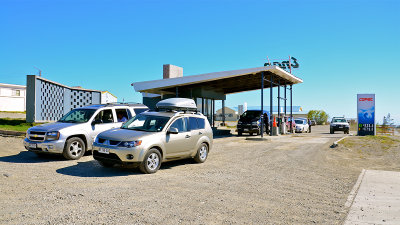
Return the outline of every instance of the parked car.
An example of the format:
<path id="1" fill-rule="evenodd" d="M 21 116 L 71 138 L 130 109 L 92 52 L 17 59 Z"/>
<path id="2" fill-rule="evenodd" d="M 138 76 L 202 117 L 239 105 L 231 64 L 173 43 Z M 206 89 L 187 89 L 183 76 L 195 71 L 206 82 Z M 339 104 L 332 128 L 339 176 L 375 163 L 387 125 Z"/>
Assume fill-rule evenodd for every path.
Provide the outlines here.
<path id="1" fill-rule="evenodd" d="M 285 121 L 287 121 L 286 124 L 286 128 L 289 133 L 290 131 L 290 121 L 294 118 L 292 118 L 289 116 L 285 116 Z M 294 132 L 296 129 L 296 124 L 295 120 L 293 120 L 292 124 L 292 128 Z"/>
<path id="2" fill-rule="evenodd" d="M 295 132 L 301 132 L 299 133 L 307 132 L 305 133 L 309 132 L 309 127 L 308 120 L 304 118 L 297 118 L 295 119 L 296 127 Z"/>
<path id="3" fill-rule="evenodd" d="M 49 123 L 32 127 L 27 130 L 26 137 L 23 142 L 26 149 L 39 155 L 45 153 L 52 153 L 61 154 L 67 159 L 73 160 L 81 158 L 87 150 L 91 150 L 93 141 L 100 132 L 114 128 L 120 127 L 124 122 L 120 122 L 128 119 L 149 109 L 144 104 L 103 104 L 101 105 L 93 105 L 74 109 L 68 113 L 55 123 Z"/>
<path id="4" fill-rule="evenodd" d="M 255 132 L 258 136 L 261 132 L 261 116 L 264 115 L 264 124 L 263 128 L 264 132 L 268 132 L 269 125 L 268 127 L 269 121 L 269 119 L 270 115 L 268 111 L 264 110 L 263 113 L 259 110 L 248 110 L 242 114 L 239 119 L 237 125 L 238 135 L 240 136 L 244 133 L 248 133 L 252 136 Z"/>
<path id="5" fill-rule="evenodd" d="M 336 131 L 344 131 L 344 134 L 349 134 L 350 125 L 344 117 L 333 117 L 331 122 L 330 125 L 330 133 L 332 134 Z"/>
<path id="6" fill-rule="evenodd" d="M 317 125 L 316 120 L 311 120 L 311 126 L 316 126 Z"/>
<path id="7" fill-rule="evenodd" d="M 134 167 L 139 167 L 143 173 L 155 173 L 160 167 L 162 162 L 186 158 L 193 158 L 197 163 L 204 163 L 213 144 L 213 134 L 209 123 L 206 117 L 200 113 L 196 112 L 197 108 L 192 99 L 176 98 L 172 98 L 161 101 L 157 104 L 157 111 L 151 111 L 145 112 L 132 118 L 128 121 L 120 128 L 114 129 L 100 133 L 94 143 L 93 157 L 104 167 L 111 167 L 117 164 Z"/>

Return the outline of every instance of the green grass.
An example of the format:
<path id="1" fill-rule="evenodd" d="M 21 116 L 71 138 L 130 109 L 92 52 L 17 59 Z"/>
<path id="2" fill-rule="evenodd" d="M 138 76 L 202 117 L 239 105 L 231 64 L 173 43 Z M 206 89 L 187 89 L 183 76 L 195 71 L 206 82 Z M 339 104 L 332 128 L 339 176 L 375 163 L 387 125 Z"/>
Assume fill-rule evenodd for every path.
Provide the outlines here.
<path id="1" fill-rule="evenodd" d="M 384 150 L 388 149 L 397 143 L 400 142 L 399 140 L 388 136 L 381 135 L 377 135 L 375 136 L 359 136 L 347 138 L 344 139 L 339 142 L 340 143 L 349 148 L 355 147 L 357 146 L 362 148 L 371 147 L 375 145 L 373 144 L 378 144 L 379 148 L 384 149 Z"/>
<path id="2" fill-rule="evenodd" d="M 0 113 L 19 113 L 26 114 L 26 111 L 0 111 Z"/>
<path id="3" fill-rule="evenodd" d="M 14 119 L 4 118 L 0 118 L 0 129 L 3 130 L 17 131 L 24 132 L 29 128 L 33 126 L 39 125 L 40 124 L 34 123 L 27 123 L 26 120 L 22 119 Z"/>

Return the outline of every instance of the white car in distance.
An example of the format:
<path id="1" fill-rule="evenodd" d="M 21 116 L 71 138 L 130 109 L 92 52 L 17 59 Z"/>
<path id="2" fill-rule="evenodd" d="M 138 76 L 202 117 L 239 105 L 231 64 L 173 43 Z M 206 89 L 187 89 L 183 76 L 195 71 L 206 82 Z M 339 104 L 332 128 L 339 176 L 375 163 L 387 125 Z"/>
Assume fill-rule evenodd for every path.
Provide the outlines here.
<path id="1" fill-rule="evenodd" d="M 296 132 L 302 133 L 305 132 L 309 132 L 309 125 L 307 119 L 300 118 L 296 118 L 298 119 L 295 119 L 296 126 L 295 131 Z"/>

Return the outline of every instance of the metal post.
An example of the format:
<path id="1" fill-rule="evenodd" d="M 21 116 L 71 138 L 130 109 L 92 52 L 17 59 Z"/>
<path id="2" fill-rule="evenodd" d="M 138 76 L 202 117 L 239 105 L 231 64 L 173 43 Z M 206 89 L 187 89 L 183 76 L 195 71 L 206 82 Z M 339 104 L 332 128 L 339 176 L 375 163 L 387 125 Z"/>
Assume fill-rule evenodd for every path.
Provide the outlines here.
<path id="1" fill-rule="evenodd" d="M 281 124 L 280 123 L 280 109 L 281 111 L 280 106 L 280 99 L 281 101 L 280 96 L 280 79 L 278 82 L 278 99 L 277 97 L 278 101 L 278 124 L 279 124 L 278 128 L 279 128 Z M 278 132 L 279 134 L 279 131 Z"/>
<path id="2" fill-rule="evenodd" d="M 273 86 L 273 76 L 271 73 L 270 78 L 270 122 L 269 120 L 270 124 L 269 123 L 270 131 L 270 136 L 272 136 L 272 131 L 273 127 L 272 129 L 273 113 L 273 88 L 272 90 Z"/>
<path id="3" fill-rule="evenodd" d="M 285 117 L 287 113 L 286 106 L 287 108 L 287 97 L 286 92 L 287 86 L 285 82 L 284 89 L 284 99 L 285 97 L 284 102 L 284 113 Z"/>
<path id="4" fill-rule="evenodd" d="M 215 101 L 213 98 L 212 103 L 212 126 L 215 127 Z"/>
<path id="5" fill-rule="evenodd" d="M 222 100 L 222 115 L 223 125 L 225 125 L 225 100 Z"/>
<path id="6" fill-rule="evenodd" d="M 290 129 L 291 133 L 293 133 L 293 129 L 292 125 L 293 121 L 293 117 L 292 106 L 293 108 L 292 101 L 292 85 L 290 85 L 290 100 L 291 98 L 290 103 L 290 114 L 291 118 L 290 125 Z"/>
<path id="7" fill-rule="evenodd" d="M 204 105 L 205 103 L 204 98 L 201 98 L 202 102 L 202 112 L 200 112 L 204 115 L 205 115 L 204 110 Z"/>
<path id="8" fill-rule="evenodd" d="M 262 114 L 261 119 L 261 138 L 263 138 L 264 125 L 264 121 L 263 106 L 263 97 L 264 81 L 264 72 L 262 72 L 261 75 L 261 116 Z"/>

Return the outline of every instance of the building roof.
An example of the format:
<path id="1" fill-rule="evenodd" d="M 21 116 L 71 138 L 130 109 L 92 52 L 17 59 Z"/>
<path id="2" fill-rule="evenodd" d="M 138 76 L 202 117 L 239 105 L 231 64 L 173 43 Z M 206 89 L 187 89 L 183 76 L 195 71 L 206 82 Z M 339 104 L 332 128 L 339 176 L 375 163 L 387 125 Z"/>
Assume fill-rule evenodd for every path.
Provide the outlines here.
<path id="1" fill-rule="evenodd" d="M 117 97 L 108 91 L 101 91 L 102 94 L 106 94 L 107 93 L 111 95 L 116 98 L 117 98 Z"/>
<path id="2" fill-rule="evenodd" d="M 35 76 L 36 78 L 41 80 L 47 82 L 54 84 L 70 89 L 75 90 L 79 90 L 93 92 L 100 92 L 101 94 L 101 91 L 97 90 L 83 88 L 79 86 L 71 87 L 65 85 L 54 81 L 49 80 L 40 76 L 34 75 L 26 75 L 29 76 Z"/>
<path id="3" fill-rule="evenodd" d="M 0 86 L 14 88 L 19 88 L 26 89 L 26 86 L 22 85 L 9 84 L 1 83 L 0 82 Z"/>
<path id="4" fill-rule="evenodd" d="M 224 94 L 229 94 L 261 89 L 261 73 L 264 72 L 265 78 L 269 80 L 271 75 L 273 75 L 273 82 L 277 83 L 279 81 L 281 85 L 287 84 L 288 85 L 302 83 L 303 80 L 295 76 L 276 66 L 270 66 L 266 67 L 261 67 L 219 72 L 173 78 L 139 82 L 132 83 L 132 85 L 137 92 L 157 94 L 170 94 L 175 93 L 176 88 L 178 87 L 180 92 L 191 89 L 200 88 L 220 92 Z M 264 85 L 265 89 L 270 87 L 270 83 L 265 80 Z M 273 84 L 274 87 L 278 85 Z"/>

